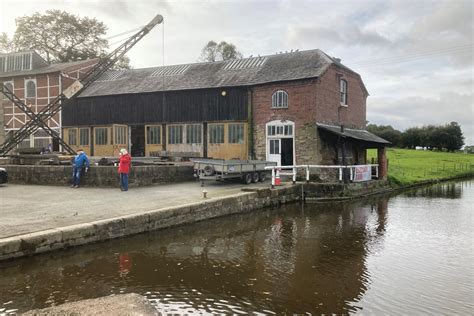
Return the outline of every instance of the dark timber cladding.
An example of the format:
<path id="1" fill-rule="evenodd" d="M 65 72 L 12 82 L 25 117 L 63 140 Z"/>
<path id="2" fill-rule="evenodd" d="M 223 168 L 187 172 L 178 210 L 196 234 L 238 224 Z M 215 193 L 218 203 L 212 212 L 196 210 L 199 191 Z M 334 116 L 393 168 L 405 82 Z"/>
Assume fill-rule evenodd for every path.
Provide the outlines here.
<path id="1" fill-rule="evenodd" d="M 87 97 L 77 98 L 73 101 L 66 104 L 63 109 L 63 126 L 84 126 L 118 124 L 174 123 L 226 121 L 246 121 L 248 117 L 247 101 L 248 97 L 247 88 L 221 88 L 217 89 L 207 89 L 130 94 Z"/>

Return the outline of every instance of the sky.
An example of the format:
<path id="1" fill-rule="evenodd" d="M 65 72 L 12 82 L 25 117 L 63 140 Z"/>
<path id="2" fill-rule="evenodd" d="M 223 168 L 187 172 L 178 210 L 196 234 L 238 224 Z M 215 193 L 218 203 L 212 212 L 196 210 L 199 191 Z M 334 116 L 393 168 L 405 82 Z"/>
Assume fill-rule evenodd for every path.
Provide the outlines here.
<path id="1" fill-rule="evenodd" d="M 429 1 L 423 0 L 386 0 L 382 1 L 346 0 L 307 1 L 303 0 L 224 0 L 194 1 L 190 0 L 172 1 L 150 0 L 0 0 L 0 31 L 12 36 L 15 30 L 15 18 L 52 9 L 64 10 L 82 17 L 94 17 L 108 26 L 107 36 L 111 45 L 130 35 L 114 36 L 147 24 L 157 14 L 164 16 L 164 24 L 156 27 L 128 53 L 133 67 L 138 68 L 196 62 L 204 45 L 210 40 L 231 42 L 247 57 L 296 50 L 320 49 L 332 56 L 340 58 L 344 64 L 360 74 L 370 94 L 367 100 L 367 119 L 370 123 L 389 125 L 401 130 L 411 127 L 432 124 L 438 125 L 455 121 L 461 124 L 467 145 L 474 145 L 473 54 L 473 24 L 474 1 L 468 0 Z"/>

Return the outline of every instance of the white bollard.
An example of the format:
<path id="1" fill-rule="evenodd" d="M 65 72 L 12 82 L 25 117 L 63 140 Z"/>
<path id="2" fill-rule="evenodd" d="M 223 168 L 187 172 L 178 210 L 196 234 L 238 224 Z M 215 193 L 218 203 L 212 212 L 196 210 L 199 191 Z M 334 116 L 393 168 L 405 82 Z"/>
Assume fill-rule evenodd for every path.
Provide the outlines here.
<path id="1" fill-rule="evenodd" d="M 272 168 L 272 175 L 271 184 L 272 190 L 275 186 L 275 170 L 276 169 Z"/>

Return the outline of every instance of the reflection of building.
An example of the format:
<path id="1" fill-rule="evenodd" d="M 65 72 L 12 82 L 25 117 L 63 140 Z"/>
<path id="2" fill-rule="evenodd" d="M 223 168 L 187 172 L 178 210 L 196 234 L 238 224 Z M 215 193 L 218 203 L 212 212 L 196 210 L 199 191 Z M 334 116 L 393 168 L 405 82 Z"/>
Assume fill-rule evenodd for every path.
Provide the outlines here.
<path id="1" fill-rule="evenodd" d="M 75 102 L 64 109 L 64 139 L 72 146 L 84 148 L 90 155 L 117 155 L 119 147 L 128 147 L 134 156 L 176 155 L 221 158 L 253 158 L 272 160 L 284 165 L 315 163 L 339 163 L 365 163 L 367 147 L 384 147 L 387 142 L 364 130 L 366 122 L 366 100 L 368 93 L 359 75 L 335 59 L 318 50 L 305 51 L 209 63 L 202 63 L 108 72 L 84 91 Z"/>
<path id="2" fill-rule="evenodd" d="M 34 51 L 4 54 L 0 54 L 0 84 L 3 84 L 10 90 L 36 114 L 40 111 L 55 98 L 59 95 L 75 80 L 70 78 L 77 78 L 95 64 L 97 60 L 91 60 L 63 63 L 49 64 Z M 0 145 L 4 142 L 7 136 L 20 128 L 31 119 L 12 103 L 2 95 L 0 95 L 2 106 L 0 106 Z M 46 147 L 53 142 L 47 133 L 40 129 L 36 133 L 23 141 L 19 147 Z M 61 133 L 62 121 L 60 112 L 47 121 L 48 126 Z M 53 144 L 54 150 L 59 150 L 58 144 Z"/>
<path id="3" fill-rule="evenodd" d="M 46 301 L 50 292 L 54 290 L 50 302 L 59 303 L 115 293 L 122 291 L 150 295 L 161 302 L 179 302 L 178 306 L 191 306 L 197 310 L 205 311 L 204 306 L 225 305 L 222 300 L 249 312 L 266 309 L 280 313 L 297 313 L 310 312 L 346 314 L 351 308 L 351 304 L 363 295 L 370 277 L 367 273 L 366 261 L 372 245 L 383 238 L 387 203 L 382 200 L 375 203 L 377 209 L 372 210 L 369 205 L 345 204 L 320 205 L 314 208 L 307 207 L 302 213 L 300 204 L 288 205 L 278 210 L 278 215 L 269 211 L 232 216 L 164 230 L 151 234 L 145 234 L 121 240 L 86 246 L 54 256 L 37 256 L 34 266 L 27 260 L 25 265 L 16 265 L 0 269 L 0 297 L 17 302 L 34 299 L 36 303 L 26 302 L 23 308 L 39 307 Z M 32 288 L 26 293 L 13 293 L 12 288 L 22 289 L 33 284 Z M 368 222 L 376 223 L 372 227 Z M 226 314 L 234 310 L 225 310 Z"/>

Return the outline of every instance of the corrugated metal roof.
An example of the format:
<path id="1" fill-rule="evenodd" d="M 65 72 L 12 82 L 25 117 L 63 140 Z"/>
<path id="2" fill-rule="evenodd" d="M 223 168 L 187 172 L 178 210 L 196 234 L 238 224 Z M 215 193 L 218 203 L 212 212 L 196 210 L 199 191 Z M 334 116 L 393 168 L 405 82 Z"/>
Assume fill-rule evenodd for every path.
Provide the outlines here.
<path id="1" fill-rule="evenodd" d="M 314 50 L 302 51 L 266 56 L 246 58 L 237 60 L 206 63 L 199 63 L 140 69 L 126 70 L 120 78 L 120 85 L 110 81 L 96 81 L 81 93 L 80 97 L 111 95 L 167 91 L 242 86 L 247 86 L 275 82 L 314 78 L 321 76 L 331 64 L 335 63 L 333 59 L 318 49 Z"/>
<path id="2" fill-rule="evenodd" d="M 316 123 L 317 127 L 324 130 L 328 131 L 339 136 L 346 137 L 362 141 L 388 145 L 390 142 L 369 132 L 366 130 L 358 129 L 344 128 L 342 133 L 340 126 L 329 125 L 320 123 Z"/>

